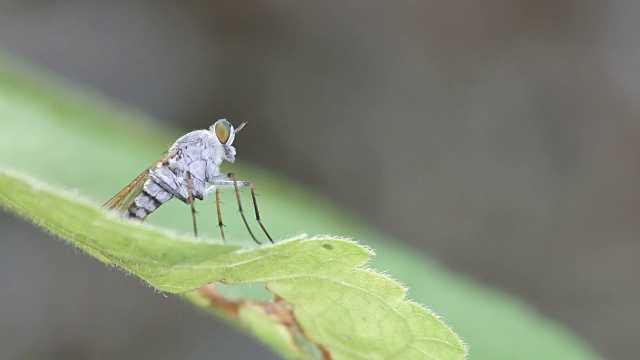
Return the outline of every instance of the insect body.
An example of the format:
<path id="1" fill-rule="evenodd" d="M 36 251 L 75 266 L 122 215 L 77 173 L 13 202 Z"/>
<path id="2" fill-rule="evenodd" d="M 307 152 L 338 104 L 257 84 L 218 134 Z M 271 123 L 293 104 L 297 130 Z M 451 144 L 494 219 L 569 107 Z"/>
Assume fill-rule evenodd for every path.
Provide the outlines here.
<path id="1" fill-rule="evenodd" d="M 261 222 L 252 183 L 245 181 L 237 181 L 234 173 L 220 174 L 219 169 L 223 160 L 234 163 L 236 151 L 232 144 L 236 133 L 242 129 L 246 122 L 234 129 L 228 121 L 221 119 L 208 129 L 193 131 L 179 138 L 169 149 L 167 155 L 160 159 L 142 173 L 137 178 L 105 204 L 105 208 L 118 210 L 123 218 L 142 222 L 150 214 L 163 204 L 175 197 L 191 206 L 194 228 L 194 232 L 197 236 L 194 199 L 202 200 L 215 191 L 219 225 L 223 240 L 225 239 L 219 203 L 219 188 L 231 188 L 235 190 L 240 213 L 249 232 L 254 241 L 258 242 L 251 231 L 244 215 L 238 189 L 245 186 L 250 188 L 257 221 L 271 242 L 273 241 Z"/>

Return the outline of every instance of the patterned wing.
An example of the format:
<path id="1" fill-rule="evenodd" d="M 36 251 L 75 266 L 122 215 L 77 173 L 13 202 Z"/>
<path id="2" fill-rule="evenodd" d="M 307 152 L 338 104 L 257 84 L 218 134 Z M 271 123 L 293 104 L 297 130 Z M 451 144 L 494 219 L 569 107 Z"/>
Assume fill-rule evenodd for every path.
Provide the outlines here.
<path id="1" fill-rule="evenodd" d="M 160 166 L 166 165 L 168 161 L 174 154 L 172 153 L 167 155 L 155 162 L 134 179 L 134 180 L 114 196 L 102 206 L 105 209 L 110 210 L 114 210 L 119 214 L 123 214 L 131 205 L 137 196 L 142 192 L 144 184 L 148 177 L 148 171 Z"/>

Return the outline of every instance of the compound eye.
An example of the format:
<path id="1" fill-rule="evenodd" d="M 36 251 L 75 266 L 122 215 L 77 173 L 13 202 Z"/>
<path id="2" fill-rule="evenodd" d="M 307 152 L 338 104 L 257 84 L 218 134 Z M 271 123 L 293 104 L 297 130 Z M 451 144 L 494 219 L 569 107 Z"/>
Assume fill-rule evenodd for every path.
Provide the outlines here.
<path id="1" fill-rule="evenodd" d="M 225 144 L 228 142 L 232 130 L 231 126 L 229 122 L 225 120 L 220 120 L 215 123 L 215 133 L 220 143 Z"/>

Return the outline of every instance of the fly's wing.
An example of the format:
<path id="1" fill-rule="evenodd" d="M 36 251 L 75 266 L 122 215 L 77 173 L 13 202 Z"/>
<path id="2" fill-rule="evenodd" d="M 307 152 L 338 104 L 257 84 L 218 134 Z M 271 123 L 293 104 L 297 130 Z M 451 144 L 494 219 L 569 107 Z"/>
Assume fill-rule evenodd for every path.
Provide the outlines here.
<path id="1" fill-rule="evenodd" d="M 109 210 L 114 210 L 119 214 L 124 213 L 131 205 L 136 197 L 142 192 L 144 184 L 148 177 L 148 171 L 159 166 L 165 165 L 174 154 L 167 154 L 167 155 L 155 162 L 139 175 L 129 184 L 103 205 L 103 208 Z"/>

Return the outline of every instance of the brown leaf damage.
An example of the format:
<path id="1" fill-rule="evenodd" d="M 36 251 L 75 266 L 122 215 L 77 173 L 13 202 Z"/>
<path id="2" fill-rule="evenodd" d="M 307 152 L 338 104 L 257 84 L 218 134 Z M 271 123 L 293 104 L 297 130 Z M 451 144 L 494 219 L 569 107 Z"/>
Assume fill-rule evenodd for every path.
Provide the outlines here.
<path id="1" fill-rule="evenodd" d="M 243 323 L 240 313 L 241 309 L 246 306 L 260 306 L 268 316 L 274 321 L 285 326 L 290 335 L 290 344 L 300 353 L 306 352 L 296 341 L 296 339 L 301 339 L 309 345 L 313 346 L 320 355 L 323 360 L 331 360 L 331 355 L 328 349 L 321 344 L 314 342 L 305 332 L 296 319 L 292 304 L 275 295 L 272 301 L 261 301 L 240 299 L 238 300 L 230 300 L 225 298 L 217 291 L 215 282 L 199 288 L 195 291 L 198 295 L 206 299 L 211 307 Z"/>

